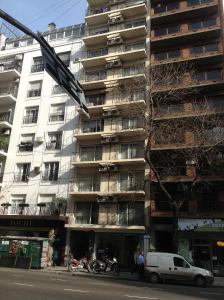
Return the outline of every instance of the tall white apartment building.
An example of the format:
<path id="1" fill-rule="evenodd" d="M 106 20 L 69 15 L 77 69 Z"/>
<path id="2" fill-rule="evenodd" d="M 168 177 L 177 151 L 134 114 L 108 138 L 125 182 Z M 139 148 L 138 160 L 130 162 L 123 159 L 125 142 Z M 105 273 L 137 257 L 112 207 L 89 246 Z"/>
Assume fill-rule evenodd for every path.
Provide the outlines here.
<path id="1" fill-rule="evenodd" d="M 75 146 L 73 136 L 77 121 L 75 103 L 54 81 L 44 70 L 39 44 L 27 35 L 17 39 L 7 39 L 1 34 L 0 69 L 0 156 L 1 178 L 0 213 L 0 235 L 14 235 L 47 236 L 50 229 L 58 229 L 62 244 L 64 240 L 64 226 L 65 218 L 59 214 L 66 209 L 63 199 L 67 199 L 69 188 L 73 175 L 71 167 L 71 158 L 75 151 Z M 83 24 L 59 29 L 53 23 L 49 25 L 49 31 L 45 32 L 44 36 L 73 74 L 79 76 L 80 66 L 79 58 L 81 54 L 82 44 L 82 37 L 84 29 Z"/>

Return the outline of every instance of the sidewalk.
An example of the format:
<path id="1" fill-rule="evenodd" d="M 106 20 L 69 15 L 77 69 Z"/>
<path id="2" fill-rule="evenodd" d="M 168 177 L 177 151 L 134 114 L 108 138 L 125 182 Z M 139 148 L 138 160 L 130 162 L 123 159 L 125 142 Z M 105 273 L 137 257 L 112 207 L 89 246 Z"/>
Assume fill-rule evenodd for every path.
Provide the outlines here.
<path id="1" fill-rule="evenodd" d="M 135 281 L 139 281 L 139 278 L 137 274 L 132 274 L 128 272 L 120 272 L 120 274 L 118 276 L 113 274 L 109 272 L 108 273 L 104 273 L 98 274 L 88 273 L 85 271 L 79 271 L 75 273 L 74 272 L 74 276 L 81 276 L 96 277 L 111 278 L 119 280 L 126 280 Z M 48 267 L 44 269 L 40 270 L 43 272 L 54 272 L 60 274 L 66 274 L 71 276 L 71 274 L 67 269 L 67 267 L 62 267 L 58 266 L 56 267 Z M 215 277 L 214 284 L 214 286 L 219 287 L 224 287 L 224 277 Z"/>

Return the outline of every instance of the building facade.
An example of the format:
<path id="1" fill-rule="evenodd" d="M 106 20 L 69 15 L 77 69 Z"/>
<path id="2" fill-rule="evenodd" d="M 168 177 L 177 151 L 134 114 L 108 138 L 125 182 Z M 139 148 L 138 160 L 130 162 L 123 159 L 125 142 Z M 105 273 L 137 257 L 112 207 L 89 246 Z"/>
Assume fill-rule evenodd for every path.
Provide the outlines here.
<path id="1" fill-rule="evenodd" d="M 97 257 L 105 253 L 112 256 L 117 256 L 120 264 L 126 266 L 133 262 L 133 255 L 137 248 L 143 249 L 144 237 L 148 229 L 148 211 L 149 207 L 146 183 L 147 172 L 145 167 L 144 152 L 144 130 L 142 121 L 137 112 L 145 106 L 145 95 L 144 90 L 135 89 L 131 94 L 127 88 L 134 80 L 145 81 L 145 66 L 147 55 L 147 23 L 147 6 L 145 1 L 108 1 L 88 1 L 88 11 L 85 19 L 86 23 L 86 32 L 83 41 L 85 48 L 84 54 L 82 59 L 83 71 L 80 81 L 85 91 L 85 95 L 90 114 L 89 120 L 81 111 L 79 115 L 79 125 L 75 135 L 77 142 L 77 151 L 72 163 L 75 170 L 74 190 L 70 192 L 69 221 L 66 226 L 70 233 L 71 245 L 71 251 L 76 258 L 85 255 Z"/>
<path id="2" fill-rule="evenodd" d="M 158 133 L 154 140 L 152 148 L 155 165 L 160 173 L 162 181 L 179 207 L 177 211 L 178 239 L 178 251 L 186 257 L 193 260 L 197 265 L 210 269 L 219 274 L 223 274 L 224 266 L 224 249 L 222 245 L 224 234 L 223 218 L 224 214 L 223 163 L 223 143 L 224 139 L 223 122 L 224 95 L 223 60 L 223 16 L 222 1 L 211 0 L 161 1 L 151 1 L 151 65 L 158 66 L 179 65 L 183 62 L 195 70 L 188 79 L 186 87 L 190 92 L 188 96 L 183 99 L 173 97 L 165 106 L 160 106 L 156 119 L 158 124 L 167 124 L 172 121 L 175 128 L 179 123 L 179 132 L 178 137 L 172 129 L 167 134 L 165 139 Z M 159 251 L 172 252 L 173 229 L 174 216 L 170 202 L 162 192 L 156 180 L 151 194 L 151 235 L 155 248 Z M 176 160 L 176 164 L 170 165 L 170 160 Z"/>
<path id="3" fill-rule="evenodd" d="M 1 178 L 0 235 L 48 237 L 49 231 L 54 228 L 56 239 L 60 240 L 57 246 L 61 254 L 65 242 L 65 236 L 66 206 L 70 183 L 73 176 L 73 170 L 71 170 L 71 158 L 74 152 L 75 146 L 73 135 L 77 122 L 75 103 L 54 81 L 44 70 L 39 43 L 27 36 L 15 39 L 4 39 L 3 35 L 0 54 L 0 77 L 1 155 Z M 44 33 L 46 39 L 66 65 L 78 77 L 80 70 L 80 58 L 82 47 L 82 37 L 84 30 L 83 24 L 57 29 L 54 24 L 49 24 L 49 31 Z"/>

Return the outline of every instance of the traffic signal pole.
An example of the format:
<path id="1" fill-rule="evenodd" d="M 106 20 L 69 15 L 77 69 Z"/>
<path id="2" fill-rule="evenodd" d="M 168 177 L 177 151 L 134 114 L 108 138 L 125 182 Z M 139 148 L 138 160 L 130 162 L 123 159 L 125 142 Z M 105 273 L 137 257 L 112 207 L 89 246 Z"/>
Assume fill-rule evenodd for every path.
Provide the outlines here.
<path id="1" fill-rule="evenodd" d="M 76 80 L 74 76 L 71 72 L 55 52 L 54 48 L 49 45 L 40 32 L 35 33 L 27 27 L 17 20 L 0 9 L 0 17 L 23 32 L 27 35 L 33 37 L 40 45 L 42 53 L 44 64 L 45 69 L 49 74 L 59 85 L 63 87 L 66 92 L 71 96 L 80 107 L 87 116 L 89 117 L 88 109 L 85 104 L 85 98 L 83 90 L 81 85 L 78 80 Z"/>

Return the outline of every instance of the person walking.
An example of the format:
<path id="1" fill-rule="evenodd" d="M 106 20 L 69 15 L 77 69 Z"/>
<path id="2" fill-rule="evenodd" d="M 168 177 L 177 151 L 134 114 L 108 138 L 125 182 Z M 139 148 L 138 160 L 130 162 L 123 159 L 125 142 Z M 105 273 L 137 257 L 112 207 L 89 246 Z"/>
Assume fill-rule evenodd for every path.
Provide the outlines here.
<path id="1" fill-rule="evenodd" d="M 137 257 L 137 264 L 139 277 L 140 279 L 144 279 L 144 256 L 143 252 L 140 252 L 138 256 Z"/>

